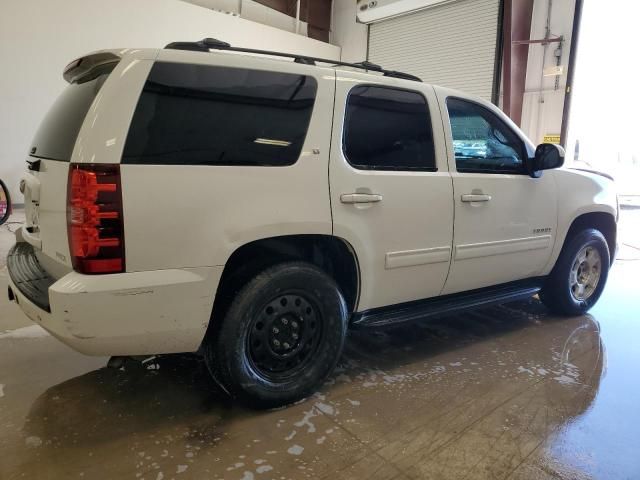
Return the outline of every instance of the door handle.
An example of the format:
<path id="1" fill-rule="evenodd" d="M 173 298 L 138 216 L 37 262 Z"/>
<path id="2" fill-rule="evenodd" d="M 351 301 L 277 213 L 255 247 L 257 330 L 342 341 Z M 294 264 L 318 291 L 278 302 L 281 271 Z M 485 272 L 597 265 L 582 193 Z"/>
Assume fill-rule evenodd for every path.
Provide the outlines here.
<path id="1" fill-rule="evenodd" d="M 491 195 L 483 194 L 463 194 L 461 197 L 461 201 L 464 202 L 487 202 L 491 200 Z"/>
<path id="2" fill-rule="evenodd" d="M 340 200 L 342 203 L 349 204 L 376 203 L 382 201 L 382 195 L 378 194 L 358 193 L 350 193 L 348 194 L 343 194 L 340 196 Z"/>

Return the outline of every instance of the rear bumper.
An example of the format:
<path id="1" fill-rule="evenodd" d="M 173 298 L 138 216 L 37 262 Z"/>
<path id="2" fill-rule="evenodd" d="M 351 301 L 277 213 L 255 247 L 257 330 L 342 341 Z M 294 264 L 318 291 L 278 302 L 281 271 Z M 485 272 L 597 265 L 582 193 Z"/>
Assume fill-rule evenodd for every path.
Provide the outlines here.
<path id="1" fill-rule="evenodd" d="M 10 256 L 19 251 L 22 257 L 20 263 L 8 260 L 10 294 L 28 317 L 75 350 L 91 355 L 138 355 L 197 351 L 204 336 L 211 313 L 215 294 L 223 267 L 210 267 L 163 270 L 103 275 L 83 275 L 73 271 L 57 280 L 35 278 L 46 273 L 38 264 L 32 246 L 19 242 L 10 252 Z M 31 269 L 20 268 L 18 264 L 33 264 Z M 47 295 L 45 303 L 41 293 L 43 288 Z"/>
<path id="2" fill-rule="evenodd" d="M 28 243 L 21 242 L 16 244 L 9 252 L 7 258 L 7 268 L 11 279 L 20 292 L 31 301 L 34 305 L 47 312 L 50 312 L 48 289 L 55 281 L 40 265 L 35 255 L 33 247 Z"/>

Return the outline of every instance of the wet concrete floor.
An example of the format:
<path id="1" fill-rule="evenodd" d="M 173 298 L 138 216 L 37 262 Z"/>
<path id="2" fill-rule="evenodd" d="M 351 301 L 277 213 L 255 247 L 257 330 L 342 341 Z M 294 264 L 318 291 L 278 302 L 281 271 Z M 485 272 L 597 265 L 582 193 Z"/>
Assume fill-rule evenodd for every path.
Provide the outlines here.
<path id="1" fill-rule="evenodd" d="M 16 306 L 0 298 L 0 362 L 0 479 L 128 478 L 153 480 L 186 479 L 484 479 L 640 479 L 640 386 L 637 375 L 640 370 L 640 312 L 637 301 L 640 294 L 640 244 L 626 242 L 603 297 L 589 315 L 563 319 L 551 317 L 536 299 L 388 330 L 351 333 L 337 372 L 315 396 L 289 408 L 266 412 L 252 411 L 231 404 L 214 388 L 201 361 L 196 356 L 168 356 L 122 370 L 106 369 L 106 358 L 94 358 L 75 353 L 26 320 Z M 0 230 L 0 253 L 3 259 L 11 242 L 10 225 Z M 5 292 L 6 268 L 0 270 L 0 292 Z"/>

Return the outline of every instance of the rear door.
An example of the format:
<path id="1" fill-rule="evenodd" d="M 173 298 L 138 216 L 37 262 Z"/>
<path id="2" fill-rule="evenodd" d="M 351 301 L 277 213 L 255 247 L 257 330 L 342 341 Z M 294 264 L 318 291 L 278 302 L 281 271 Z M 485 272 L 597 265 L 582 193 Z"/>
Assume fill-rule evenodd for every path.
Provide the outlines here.
<path id="1" fill-rule="evenodd" d="M 336 95 L 330 166 L 330 181 L 334 234 L 349 242 L 357 254 L 361 275 L 359 311 L 438 295 L 445 282 L 450 263 L 453 219 L 452 186 L 447 166 L 443 129 L 433 88 L 417 82 L 399 81 L 383 85 L 371 84 L 371 77 L 350 72 L 347 79 L 337 72 Z"/>
<path id="2" fill-rule="evenodd" d="M 335 78 L 335 69 L 247 55 L 190 52 L 165 49 L 160 52 L 147 77 L 128 131 L 120 167 L 123 191 L 124 227 L 126 238 L 127 271 L 224 265 L 237 248 L 259 239 L 294 234 L 331 235 L 331 216 L 327 176 L 331 135 Z"/>

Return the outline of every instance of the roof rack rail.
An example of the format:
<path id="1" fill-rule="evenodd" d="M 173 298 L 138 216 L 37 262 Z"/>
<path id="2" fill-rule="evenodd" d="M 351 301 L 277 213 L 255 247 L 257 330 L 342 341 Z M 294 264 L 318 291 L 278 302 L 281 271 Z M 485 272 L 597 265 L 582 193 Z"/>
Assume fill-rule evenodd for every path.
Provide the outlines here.
<path id="1" fill-rule="evenodd" d="M 351 67 L 367 71 L 381 72 L 384 76 L 422 82 L 419 77 L 407 73 L 384 69 L 379 65 L 366 61 L 355 63 L 351 63 L 288 53 L 238 47 L 233 47 L 228 43 L 212 38 L 206 38 L 202 40 L 195 42 L 182 41 L 169 43 L 165 48 L 170 49 L 206 52 L 213 50 L 223 50 L 291 58 L 297 63 L 309 65 L 316 65 L 316 62 L 330 64 L 336 66 L 344 66 Z"/>

